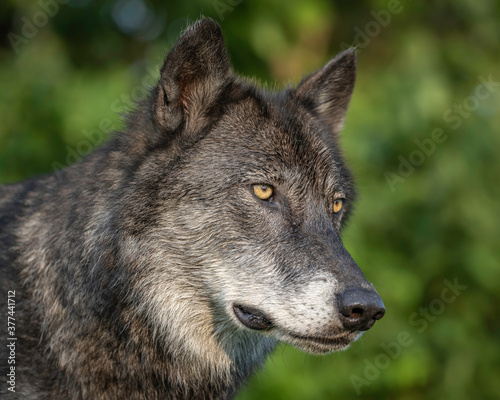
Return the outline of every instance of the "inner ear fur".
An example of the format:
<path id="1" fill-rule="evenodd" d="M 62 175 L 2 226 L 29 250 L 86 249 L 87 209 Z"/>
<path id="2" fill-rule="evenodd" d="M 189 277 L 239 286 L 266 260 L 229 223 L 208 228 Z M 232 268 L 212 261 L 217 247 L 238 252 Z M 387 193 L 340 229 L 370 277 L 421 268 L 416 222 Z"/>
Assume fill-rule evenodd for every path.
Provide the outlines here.
<path id="1" fill-rule="evenodd" d="M 339 54 L 327 63 L 325 66 L 303 79 L 298 86 L 295 92 L 298 100 L 308 109 L 323 120 L 330 128 L 333 133 L 338 133 L 342 128 L 344 120 L 353 91 L 356 77 L 356 64 L 357 58 L 355 50 L 351 48 Z"/>
<path id="2" fill-rule="evenodd" d="M 183 121 L 189 125 L 194 121 L 200 122 L 204 114 L 217 99 L 221 91 L 228 83 L 232 76 L 228 55 L 222 33 L 217 23 L 210 19 L 204 17 L 187 29 L 167 56 L 161 70 L 160 79 L 155 91 L 154 116 L 159 125 L 168 130 L 175 130 Z"/>

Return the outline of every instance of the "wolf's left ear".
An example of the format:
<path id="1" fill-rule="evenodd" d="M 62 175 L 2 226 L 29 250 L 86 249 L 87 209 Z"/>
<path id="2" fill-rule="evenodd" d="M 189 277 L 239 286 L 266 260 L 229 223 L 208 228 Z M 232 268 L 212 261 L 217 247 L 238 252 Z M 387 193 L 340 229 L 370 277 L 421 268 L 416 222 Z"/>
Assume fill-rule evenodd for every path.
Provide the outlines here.
<path id="1" fill-rule="evenodd" d="M 155 98 L 153 109 L 154 116 L 158 123 L 166 129 L 173 130 L 179 126 L 184 120 L 188 126 L 190 122 L 202 123 L 206 112 L 215 102 L 224 86 L 230 81 L 231 72 L 230 65 L 224 41 L 220 28 L 217 23 L 208 18 L 203 18 L 191 26 L 185 31 L 167 57 L 162 68 L 159 83 L 154 92 Z"/>
<path id="2" fill-rule="evenodd" d="M 345 115 L 353 92 L 356 74 L 356 54 L 355 50 L 351 48 L 339 54 L 331 60 L 322 68 L 303 79 L 297 88 L 295 94 L 297 98 L 306 108 L 326 122 L 334 133 L 338 133 L 342 128 Z"/>

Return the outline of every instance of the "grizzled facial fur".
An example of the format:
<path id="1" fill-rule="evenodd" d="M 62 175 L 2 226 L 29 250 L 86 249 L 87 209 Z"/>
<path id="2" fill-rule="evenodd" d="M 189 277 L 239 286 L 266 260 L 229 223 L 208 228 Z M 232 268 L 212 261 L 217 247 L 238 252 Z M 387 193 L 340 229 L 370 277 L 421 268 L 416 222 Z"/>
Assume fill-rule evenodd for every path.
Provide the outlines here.
<path id="1" fill-rule="evenodd" d="M 354 86 L 356 59 L 354 50 L 344 51 L 297 86 L 278 93 L 269 93 L 237 78 L 231 70 L 222 36 L 217 24 L 203 19 L 187 31 L 165 60 L 150 112 L 150 130 L 143 139 L 151 150 L 135 172 L 129 198 L 128 230 L 131 241 L 147 251 L 143 258 L 154 257 L 154 276 L 162 277 L 155 282 L 155 306 L 149 314 L 165 332 L 179 331 L 184 326 L 198 326 L 198 332 L 184 332 L 183 343 L 190 351 L 203 353 L 209 348 L 208 359 L 220 350 L 231 359 L 243 357 L 244 351 L 233 343 L 269 343 L 278 338 L 306 351 L 322 353 L 345 348 L 384 314 L 383 304 L 341 242 L 340 231 L 351 211 L 355 195 L 351 174 L 346 167 L 339 148 L 338 137 Z M 203 295 L 195 300 L 188 295 L 182 306 L 175 300 L 185 319 L 173 328 L 169 314 L 172 305 L 167 298 L 177 275 L 185 277 L 182 290 Z M 269 191 L 270 198 L 260 199 L 255 190 Z M 202 341 L 193 336 L 198 334 L 207 339 Z M 144 294 L 144 286 L 137 289 Z"/>
<path id="2" fill-rule="evenodd" d="M 53 174 L 0 188 L 0 288 L 6 299 L 8 290 L 16 293 L 19 346 L 16 362 L 17 399 L 213 399 L 230 398 L 249 375 L 260 366 L 279 340 L 311 353 L 325 353 L 345 348 L 385 314 L 383 302 L 342 244 L 340 232 L 350 214 L 355 197 L 352 177 L 344 162 L 338 140 L 354 85 L 356 56 L 352 49 L 341 53 L 294 88 L 271 93 L 237 77 L 232 71 L 219 27 L 210 19 L 203 19 L 187 29 L 167 57 L 150 98 L 128 117 L 128 128 L 75 165 Z M 0 336 L 7 337 L 6 324 L 0 327 Z M 5 345 L 0 355 L 7 360 Z"/>

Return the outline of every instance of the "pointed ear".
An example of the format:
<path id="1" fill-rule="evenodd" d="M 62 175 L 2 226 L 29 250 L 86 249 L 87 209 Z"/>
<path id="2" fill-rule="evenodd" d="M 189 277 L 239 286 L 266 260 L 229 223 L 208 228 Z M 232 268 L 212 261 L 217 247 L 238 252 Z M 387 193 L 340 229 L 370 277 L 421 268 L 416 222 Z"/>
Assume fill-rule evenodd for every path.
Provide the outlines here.
<path id="1" fill-rule="evenodd" d="M 354 87 L 356 72 L 356 54 L 355 50 L 351 48 L 339 54 L 331 60 L 322 68 L 302 80 L 296 90 L 297 99 L 310 111 L 325 121 L 334 133 L 338 133 L 342 128 L 344 119 Z"/>
<path id="2" fill-rule="evenodd" d="M 225 45 L 221 31 L 217 23 L 210 19 L 203 18 L 191 26 L 185 31 L 167 57 L 161 70 L 160 80 L 154 92 L 153 114 L 158 124 L 168 130 L 175 130 L 184 120 L 189 126 L 189 121 L 203 122 L 204 114 L 215 101 L 232 75 Z"/>

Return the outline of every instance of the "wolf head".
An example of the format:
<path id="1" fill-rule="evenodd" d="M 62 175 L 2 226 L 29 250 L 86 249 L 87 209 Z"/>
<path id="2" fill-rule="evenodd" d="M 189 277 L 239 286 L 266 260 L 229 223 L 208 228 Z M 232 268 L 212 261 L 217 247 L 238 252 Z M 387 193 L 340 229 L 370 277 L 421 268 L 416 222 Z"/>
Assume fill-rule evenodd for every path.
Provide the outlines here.
<path id="1" fill-rule="evenodd" d="M 122 139 L 129 152 L 140 153 L 130 173 L 131 182 L 124 200 L 124 257 L 134 261 L 137 293 L 145 300 L 139 303 L 159 334 L 168 341 L 180 343 L 195 356 L 199 353 L 223 353 L 233 360 L 269 350 L 276 338 L 312 353 L 324 353 L 345 348 L 384 315 L 385 309 L 381 299 L 342 244 L 340 232 L 352 209 L 355 196 L 352 177 L 343 160 L 338 140 L 355 82 L 356 56 L 353 50 L 344 51 L 295 87 L 277 93 L 265 91 L 235 76 L 231 69 L 219 25 L 205 18 L 188 29 L 168 55 L 149 104 L 142 114 L 141 125 L 131 126 L 137 132 Z M 244 346 L 245 354 L 234 349 Z"/>

